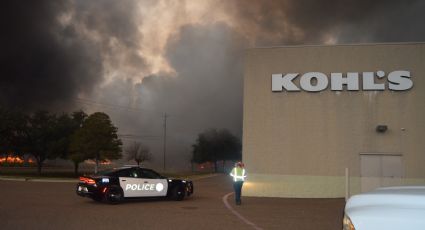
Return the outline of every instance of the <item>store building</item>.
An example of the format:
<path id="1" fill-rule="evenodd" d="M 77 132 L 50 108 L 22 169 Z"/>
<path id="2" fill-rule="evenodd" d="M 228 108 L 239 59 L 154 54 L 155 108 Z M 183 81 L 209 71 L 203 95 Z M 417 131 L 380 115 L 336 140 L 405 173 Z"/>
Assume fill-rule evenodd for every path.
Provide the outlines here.
<path id="1" fill-rule="evenodd" d="M 355 194 L 381 186 L 400 185 L 425 185 L 425 43 L 401 43 L 396 44 L 339 45 L 331 46 L 299 46 L 250 49 L 246 51 L 246 59 L 244 83 L 243 159 L 248 171 L 248 179 L 244 186 L 244 196 L 287 197 L 342 197 Z"/>

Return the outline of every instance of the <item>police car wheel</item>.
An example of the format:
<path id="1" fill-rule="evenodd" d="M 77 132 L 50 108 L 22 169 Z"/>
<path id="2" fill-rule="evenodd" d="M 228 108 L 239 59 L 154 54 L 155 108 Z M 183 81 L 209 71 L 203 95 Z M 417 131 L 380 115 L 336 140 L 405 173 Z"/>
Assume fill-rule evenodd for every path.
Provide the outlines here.
<path id="1" fill-rule="evenodd" d="M 184 199 L 185 193 L 185 189 L 183 187 L 177 186 L 173 188 L 172 193 L 172 199 L 177 200 L 175 201 L 180 201 Z"/>
<path id="2" fill-rule="evenodd" d="M 104 198 L 104 199 L 107 203 L 112 204 L 116 204 L 120 203 L 123 199 L 123 193 L 121 189 L 117 187 L 110 187 L 110 189 L 109 187 L 105 193 Z"/>

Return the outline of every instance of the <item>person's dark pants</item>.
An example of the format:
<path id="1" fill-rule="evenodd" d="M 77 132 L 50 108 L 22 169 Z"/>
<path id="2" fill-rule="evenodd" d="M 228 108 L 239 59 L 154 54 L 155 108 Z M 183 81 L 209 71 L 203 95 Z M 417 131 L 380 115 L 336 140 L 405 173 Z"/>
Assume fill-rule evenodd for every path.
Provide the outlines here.
<path id="1" fill-rule="evenodd" d="M 236 204 L 241 204 L 241 193 L 242 187 L 244 182 L 242 181 L 236 181 L 238 182 L 234 182 L 233 184 L 235 195 L 235 200 Z"/>

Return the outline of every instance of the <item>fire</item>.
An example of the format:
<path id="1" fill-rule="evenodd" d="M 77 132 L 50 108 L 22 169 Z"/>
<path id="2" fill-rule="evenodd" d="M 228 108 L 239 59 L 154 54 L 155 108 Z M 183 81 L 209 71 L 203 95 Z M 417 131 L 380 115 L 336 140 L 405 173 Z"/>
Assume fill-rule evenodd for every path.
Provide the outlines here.
<path id="1" fill-rule="evenodd" d="M 206 162 L 198 164 L 198 169 L 211 169 L 213 167 L 213 163 L 209 162 Z"/>
<path id="2" fill-rule="evenodd" d="M 99 162 L 101 163 L 99 164 L 104 165 L 110 165 L 112 162 L 109 160 L 104 160 Z M 87 160 L 83 163 L 91 164 L 95 164 L 95 161 L 93 160 Z"/>
<path id="3" fill-rule="evenodd" d="M 0 158 L 0 163 L 22 163 L 25 161 L 20 157 L 4 157 Z"/>
<path id="4" fill-rule="evenodd" d="M 17 156 L 9 156 L 5 157 L 0 157 L 0 163 L 18 164 L 22 164 L 25 163 L 25 159 L 24 161 L 23 157 Z M 34 163 L 34 160 L 30 158 L 28 160 L 27 158 L 27 163 Z"/>

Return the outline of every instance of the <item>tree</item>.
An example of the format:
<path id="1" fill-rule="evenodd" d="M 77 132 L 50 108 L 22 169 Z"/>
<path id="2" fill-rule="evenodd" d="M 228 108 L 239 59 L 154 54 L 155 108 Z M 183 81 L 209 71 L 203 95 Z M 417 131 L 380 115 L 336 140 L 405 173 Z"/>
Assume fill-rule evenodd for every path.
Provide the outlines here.
<path id="1" fill-rule="evenodd" d="M 37 165 L 37 172 L 41 175 L 41 171 L 44 161 L 47 159 L 53 159 L 57 157 L 58 151 L 58 141 L 62 138 L 61 133 L 57 131 L 57 119 L 56 115 L 51 114 L 46 111 L 38 111 L 29 116 L 26 117 L 26 121 L 24 125 L 20 139 L 21 150 L 28 153 L 33 156 L 36 161 Z"/>
<path id="2" fill-rule="evenodd" d="M 236 160 L 241 158 L 241 144 L 238 138 L 225 129 L 217 131 L 216 129 L 210 129 L 198 135 L 196 142 L 193 146 L 193 156 L 192 161 L 196 163 L 213 162 L 215 172 L 218 172 L 217 166 L 217 162 L 221 160 L 223 161 L 228 160 Z"/>
<path id="3" fill-rule="evenodd" d="M 82 152 L 77 151 L 75 152 L 71 152 L 68 157 L 74 164 L 74 173 L 76 176 L 78 175 L 79 165 L 81 163 L 88 159 L 88 156 Z M 76 140 L 73 140 L 71 137 L 71 143 Z"/>
<path id="4" fill-rule="evenodd" d="M 66 157 L 72 161 L 74 165 L 74 173 L 77 177 L 78 174 L 79 164 L 83 162 L 88 159 L 87 156 L 76 147 L 80 141 L 76 139 L 76 138 L 80 137 L 75 135 L 78 130 L 82 127 L 84 121 L 87 117 L 87 114 L 82 111 L 75 111 L 77 112 L 73 112 L 71 116 L 72 122 L 70 126 L 71 127 L 70 134 L 68 138 L 67 156 Z M 75 147 L 74 149 L 72 148 Z"/>
<path id="5" fill-rule="evenodd" d="M 77 160 L 84 159 L 92 159 L 96 162 L 95 173 L 98 173 L 99 162 L 105 160 L 111 160 L 120 159 L 122 150 L 121 148 L 122 144 L 121 140 L 117 137 L 117 128 L 112 123 L 108 115 L 101 112 L 96 112 L 84 120 L 81 128 L 77 130 L 73 136 L 71 146 L 71 151 L 77 154 L 73 159 Z"/>
<path id="6" fill-rule="evenodd" d="M 57 117 L 55 122 L 54 125 L 53 133 L 56 138 L 56 140 L 51 147 L 54 153 L 51 154 L 52 157 L 59 157 L 65 159 L 66 159 L 69 153 L 70 138 L 73 133 L 79 128 L 79 124 L 69 115 L 64 113 L 58 117 Z"/>
<path id="7" fill-rule="evenodd" d="M 127 147 L 125 151 L 127 156 L 127 160 L 134 160 L 137 164 L 138 165 L 143 162 L 146 161 L 150 161 L 152 158 L 150 152 L 149 147 L 146 146 L 139 142 L 133 142 Z"/>

